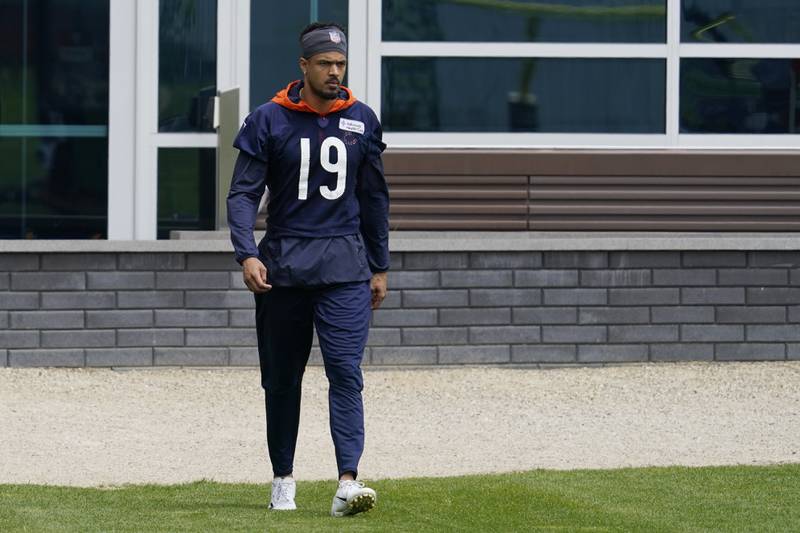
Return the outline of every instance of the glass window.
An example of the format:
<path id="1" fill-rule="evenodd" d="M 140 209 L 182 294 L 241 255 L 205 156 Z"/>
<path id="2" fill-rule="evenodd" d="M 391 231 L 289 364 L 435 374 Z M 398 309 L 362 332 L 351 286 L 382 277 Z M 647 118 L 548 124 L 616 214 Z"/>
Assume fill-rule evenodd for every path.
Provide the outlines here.
<path id="1" fill-rule="evenodd" d="M 213 230 L 215 225 L 215 215 L 216 171 L 215 148 L 159 148 L 158 153 L 158 213 L 157 236 L 160 240 L 169 238 L 169 232 L 173 230 Z"/>
<path id="2" fill-rule="evenodd" d="M 217 44 L 217 0 L 160 0 L 159 16 L 159 132 L 213 131 L 213 98 L 216 94 Z"/>
<path id="3" fill-rule="evenodd" d="M 800 59 L 775 59 L 689 58 L 681 59 L 680 119 L 681 131 L 688 133 L 798 133 L 800 120 L 800 83 Z"/>
<path id="4" fill-rule="evenodd" d="M 754 1 L 730 0 L 682 0 L 681 9 L 681 33 L 683 42 L 723 42 L 746 43 L 800 43 L 800 3 L 796 0 L 764 0 Z"/>
<path id="5" fill-rule="evenodd" d="M 382 120 L 385 131 L 492 132 L 665 133 L 665 60 L 659 59 L 464 58 L 423 58 L 385 57 L 383 61 Z"/>
<path id="6" fill-rule="evenodd" d="M 382 37 L 383 41 L 531 42 L 666 42 L 666 0 L 557 0 L 481 1 L 449 0 L 383 0 Z"/>
<path id="7" fill-rule="evenodd" d="M 250 106 L 251 110 L 268 101 L 290 82 L 301 77 L 298 62 L 300 55 L 299 32 L 312 21 L 336 22 L 346 27 L 348 16 L 348 0 L 327 0 L 323 2 L 312 0 L 290 2 L 270 0 L 251 0 L 250 91 Z"/>
<path id="8" fill-rule="evenodd" d="M 107 224 L 109 29 L 109 0 L 4 0 L 0 6 L 0 154 L 0 238 L 105 238 Z"/>

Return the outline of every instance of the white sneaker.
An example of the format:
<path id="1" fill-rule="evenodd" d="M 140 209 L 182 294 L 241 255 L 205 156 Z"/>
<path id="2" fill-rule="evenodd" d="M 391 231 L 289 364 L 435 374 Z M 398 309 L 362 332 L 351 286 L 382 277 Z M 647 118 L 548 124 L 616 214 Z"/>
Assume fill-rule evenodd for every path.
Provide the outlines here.
<path id="1" fill-rule="evenodd" d="M 372 488 L 365 487 L 364 483 L 352 480 L 340 481 L 338 489 L 333 499 L 331 511 L 331 515 L 337 517 L 351 515 L 368 511 L 374 507 L 376 503 L 376 493 Z"/>
<path id="2" fill-rule="evenodd" d="M 273 479 L 272 485 L 271 502 L 269 508 L 275 510 L 296 510 L 295 500 L 296 488 L 296 484 L 294 479 L 290 477 L 281 478 L 277 477 Z"/>

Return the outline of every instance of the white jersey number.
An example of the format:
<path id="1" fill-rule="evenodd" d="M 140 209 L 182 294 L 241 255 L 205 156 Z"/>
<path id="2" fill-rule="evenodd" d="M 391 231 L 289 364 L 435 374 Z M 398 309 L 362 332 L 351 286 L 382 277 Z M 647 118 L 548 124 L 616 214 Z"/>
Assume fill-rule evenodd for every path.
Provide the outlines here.
<path id="1" fill-rule="evenodd" d="M 320 149 L 320 163 L 325 171 L 337 174 L 336 188 L 332 190 L 327 185 L 320 186 L 320 195 L 329 200 L 335 200 L 343 195 L 346 184 L 347 158 L 346 146 L 338 137 L 327 137 L 323 142 Z M 308 181 L 310 162 L 310 138 L 300 138 L 301 158 L 298 194 L 298 200 L 306 200 L 308 196 Z M 334 148 L 336 152 L 336 163 L 331 163 L 331 152 Z"/>

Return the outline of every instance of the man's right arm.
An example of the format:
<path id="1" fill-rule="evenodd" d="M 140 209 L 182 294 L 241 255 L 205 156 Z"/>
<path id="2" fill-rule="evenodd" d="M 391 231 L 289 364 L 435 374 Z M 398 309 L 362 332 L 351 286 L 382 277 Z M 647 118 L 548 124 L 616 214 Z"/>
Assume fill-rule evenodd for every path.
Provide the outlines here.
<path id="1" fill-rule="evenodd" d="M 254 230 L 259 204 L 265 190 L 267 164 L 260 160 L 242 151 L 238 156 L 235 166 L 230 190 L 227 199 L 227 215 L 231 238 L 235 251 L 235 258 L 241 265 L 248 257 L 258 257 L 259 253 L 254 238 Z"/>
<path id="2" fill-rule="evenodd" d="M 267 281 L 267 269 L 258 257 L 258 249 L 255 244 L 253 232 L 260 202 L 265 189 L 266 163 L 248 155 L 244 152 L 240 152 L 236 163 L 230 191 L 227 198 L 228 221 L 236 259 L 243 266 L 243 279 L 247 287 L 254 293 L 264 293 L 272 288 Z"/>

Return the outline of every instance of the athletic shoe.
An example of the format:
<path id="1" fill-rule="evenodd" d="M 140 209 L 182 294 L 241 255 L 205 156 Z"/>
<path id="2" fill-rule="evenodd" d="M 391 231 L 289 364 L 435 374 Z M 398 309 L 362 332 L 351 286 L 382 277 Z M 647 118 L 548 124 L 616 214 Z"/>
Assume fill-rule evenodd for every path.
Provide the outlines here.
<path id="1" fill-rule="evenodd" d="M 271 502 L 269 508 L 275 510 L 296 510 L 295 500 L 294 502 L 296 491 L 296 484 L 294 479 L 290 477 L 281 478 L 277 477 L 273 479 L 272 486 Z"/>
<path id="2" fill-rule="evenodd" d="M 337 517 L 351 515 L 368 511 L 374 507 L 376 502 L 376 493 L 372 488 L 365 487 L 364 483 L 352 480 L 340 481 L 338 489 L 333 499 L 331 511 L 331 515 Z"/>

